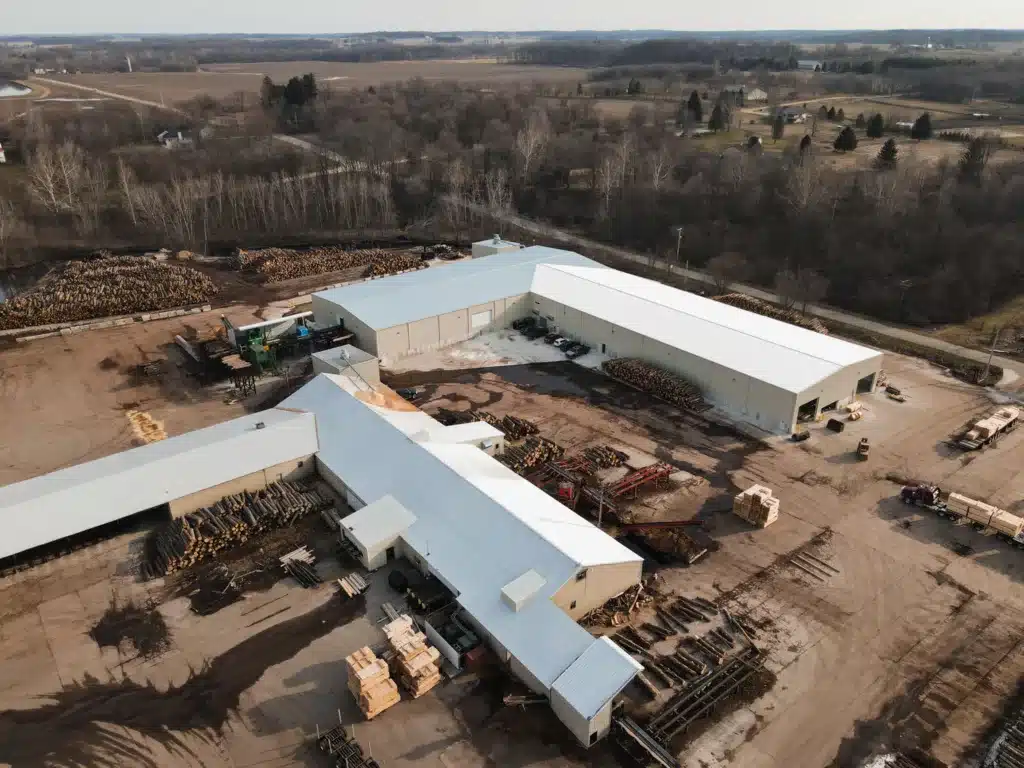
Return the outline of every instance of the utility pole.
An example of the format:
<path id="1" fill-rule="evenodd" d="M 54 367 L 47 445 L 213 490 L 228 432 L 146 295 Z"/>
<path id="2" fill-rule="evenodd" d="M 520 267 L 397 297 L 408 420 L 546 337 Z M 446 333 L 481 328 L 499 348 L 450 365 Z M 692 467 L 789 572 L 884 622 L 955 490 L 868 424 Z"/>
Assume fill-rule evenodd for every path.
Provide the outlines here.
<path id="1" fill-rule="evenodd" d="M 997 327 L 994 334 L 992 343 L 982 376 L 979 383 L 986 381 L 989 373 L 992 360 L 998 341 L 1001 330 L 1001 328 Z"/>
<path id="2" fill-rule="evenodd" d="M 676 229 L 677 234 L 676 255 L 676 264 L 680 263 L 681 248 L 681 244 L 684 232 L 684 227 L 679 225 Z M 685 291 L 688 283 L 688 273 L 689 269 L 688 262 L 688 257 L 684 267 L 684 276 L 683 287 Z"/>

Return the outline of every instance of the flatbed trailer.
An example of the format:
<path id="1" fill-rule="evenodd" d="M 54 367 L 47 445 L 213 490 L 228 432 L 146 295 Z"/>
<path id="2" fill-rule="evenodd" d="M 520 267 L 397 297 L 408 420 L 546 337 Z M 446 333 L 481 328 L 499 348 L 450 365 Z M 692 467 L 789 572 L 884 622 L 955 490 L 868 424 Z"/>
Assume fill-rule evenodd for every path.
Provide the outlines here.
<path id="1" fill-rule="evenodd" d="M 944 495 L 937 486 L 906 486 L 901 491 L 900 498 L 903 503 L 930 510 L 940 517 L 956 521 L 966 520 L 978 527 L 994 531 L 996 535 L 1016 547 L 1024 547 L 1024 519 L 991 505 L 954 493 Z"/>
<path id="2" fill-rule="evenodd" d="M 953 441 L 954 446 L 966 451 L 980 450 L 988 446 L 997 444 L 1001 436 L 1015 430 L 1020 423 L 1020 409 L 1015 407 L 1007 406 L 999 409 L 994 413 L 976 422 L 962 435 Z"/>

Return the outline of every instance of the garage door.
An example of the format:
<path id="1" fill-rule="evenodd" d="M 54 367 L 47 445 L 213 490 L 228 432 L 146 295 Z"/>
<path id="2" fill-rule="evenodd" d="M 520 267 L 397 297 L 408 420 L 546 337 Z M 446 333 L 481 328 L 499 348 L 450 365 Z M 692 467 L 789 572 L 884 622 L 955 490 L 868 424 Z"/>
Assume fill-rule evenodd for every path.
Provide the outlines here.
<path id="1" fill-rule="evenodd" d="M 487 326 L 492 322 L 492 310 L 488 310 L 481 312 L 471 314 L 471 328 L 475 329 Z"/>

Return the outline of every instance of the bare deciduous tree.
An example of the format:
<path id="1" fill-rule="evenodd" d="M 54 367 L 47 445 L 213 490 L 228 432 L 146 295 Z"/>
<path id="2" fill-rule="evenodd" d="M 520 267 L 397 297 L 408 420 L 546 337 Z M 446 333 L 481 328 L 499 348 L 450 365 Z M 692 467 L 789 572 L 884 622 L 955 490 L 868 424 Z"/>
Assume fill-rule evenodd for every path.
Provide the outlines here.
<path id="1" fill-rule="evenodd" d="M 750 272 L 750 266 L 746 259 L 740 254 L 735 252 L 724 252 L 712 258 L 708 263 L 706 269 L 712 278 L 719 293 L 725 293 L 731 284 L 746 279 Z"/>
<path id="2" fill-rule="evenodd" d="M 551 135 L 551 127 L 546 111 L 539 109 L 531 112 L 525 126 L 517 133 L 514 144 L 514 148 L 519 161 L 520 171 L 520 177 L 525 180 L 529 175 L 532 169 L 538 164 Z"/>

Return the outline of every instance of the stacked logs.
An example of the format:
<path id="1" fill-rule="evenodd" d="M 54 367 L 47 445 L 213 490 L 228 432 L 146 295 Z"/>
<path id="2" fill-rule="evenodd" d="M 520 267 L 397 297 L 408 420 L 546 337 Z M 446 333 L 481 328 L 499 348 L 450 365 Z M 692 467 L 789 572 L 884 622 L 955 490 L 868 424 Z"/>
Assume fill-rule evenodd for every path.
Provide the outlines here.
<path id="1" fill-rule="evenodd" d="M 564 448 L 556 443 L 543 437 L 534 436 L 527 439 L 521 447 L 513 446 L 507 446 L 498 459 L 512 470 L 519 474 L 523 474 L 532 468 L 561 457 L 564 453 Z"/>
<path id="2" fill-rule="evenodd" d="M 280 248 L 268 248 L 254 251 L 238 250 L 235 257 L 235 268 L 257 272 L 265 282 L 271 283 L 309 276 L 365 267 L 364 276 L 373 277 L 396 273 L 424 266 L 420 258 L 408 253 L 378 249 L 348 250 L 340 246 L 314 247 L 303 251 Z"/>
<path id="3" fill-rule="evenodd" d="M 201 272 L 191 268 L 136 256 L 105 256 L 95 259 L 68 262 L 52 269 L 34 288 L 0 304 L 0 330 L 39 325 L 82 321 L 105 317 L 166 309 L 206 302 L 217 293 L 217 286 Z"/>
<path id="4" fill-rule="evenodd" d="M 608 374 L 628 384 L 662 399 L 672 404 L 691 411 L 701 412 L 711 407 L 706 403 L 697 387 L 674 374 L 659 367 L 641 360 L 632 358 L 606 360 L 601 366 Z"/>
<path id="5" fill-rule="evenodd" d="M 499 418 L 488 412 L 483 410 L 475 412 L 479 419 L 503 432 L 508 439 L 517 441 L 531 435 L 539 434 L 539 427 L 534 423 L 528 420 L 509 415 Z"/>
<path id="6" fill-rule="evenodd" d="M 600 468 L 606 469 L 623 465 L 629 458 L 628 454 L 606 445 L 590 447 L 584 450 L 584 456 L 586 459 Z"/>
<path id="7" fill-rule="evenodd" d="M 468 411 L 455 411 L 444 408 L 439 408 L 435 417 L 438 422 L 445 426 L 451 426 L 461 424 L 471 423 L 479 420 L 478 415 Z"/>
<path id="8" fill-rule="evenodd" d="M 806 316 L 792 309 L 785 309 L 753 297 L 737 293 L 732 293 L 716 297 L 716 301 L 740 308 L 748 311 L 802 327 L 824 334 L 828 333 L 827 327 L 817 318 Z"/>
<path id="9" fill-rule="evenodd" d="M 314 488 L 307 488 L 290 481 L 280 481 L 254 493 L 248 491 L 223 498 L 211 507 L 202 508 L 175 519 L 151 533 L 147 543 L 148 561 L 144 569 L 144 575 L 150 578 L 166 575 L 192 566 L 217 553 L 238 545 L 261 533 L 290 525 L 301 517 L 333 506 L 333 500 Z"/>

